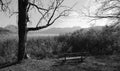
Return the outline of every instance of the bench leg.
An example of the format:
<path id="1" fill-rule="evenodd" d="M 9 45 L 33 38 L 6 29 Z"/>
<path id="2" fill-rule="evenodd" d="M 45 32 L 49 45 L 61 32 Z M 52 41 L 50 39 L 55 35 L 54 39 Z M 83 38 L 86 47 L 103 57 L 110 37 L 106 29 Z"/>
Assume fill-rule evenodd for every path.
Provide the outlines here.
<path id="1" fill-rule="evenodd" d="M 81 57 L 81 61 L 82 63 L 84 59 L 82 55 Z"/>
<path id="2" fill-rule="evenodd" d="M 62 61 L 60 65 L 63 65 L 66 61 L 66 56 L 63 61 Z"/>

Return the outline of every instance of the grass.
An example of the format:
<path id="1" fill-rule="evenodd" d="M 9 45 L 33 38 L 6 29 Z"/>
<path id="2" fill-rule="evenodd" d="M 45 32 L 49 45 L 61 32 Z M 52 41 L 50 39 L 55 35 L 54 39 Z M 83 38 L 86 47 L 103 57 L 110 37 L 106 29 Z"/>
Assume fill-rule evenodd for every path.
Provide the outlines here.
<path id="1" fill-rule="evenodd" d="M 67 64 L 69 65 L 64 65 L 56 67 L 53 68 L 54 71 L 119 71 L 120 69 L 120 58 L 115 57 L 115 55 L 114 58 L 110 58 L 113 57 L 113 56 L 108 56 L 110 57 L 106 56 L 105 57 L 103 56 L 105 58 L 101 58 L 89 57 L 85 60 L 85 62 L 73 65 Z M 117 61 L 113 59 L 118 59 L 118 61 Z"/>
<path id="2" fill-rule="evenodd" d="M 35 60 L 30 60 L 32 59 L 25 60 L 20 64 L 13 66 L 2 69 L 0 69 L 0 71 L 119 71 L 120 69 L 120 56 L 118 55 L 112 55 L 108 56 L 97 56 L 93 57 L 93 56 L 86 58 L 84 62 L 80 63 L 72 64 L 66 63 L 62 65 L 54 65 L 57 64 L 56 61 L 57 60 L 51 59 Z M 43 52 L 44 55 L 49 54 L 50 54 L 49 50 L 53 48 L 54 51 L 54 48 L 52 47 L 57 47 L 62 49 L 64 47 L 62 46 L 67 47 L 63 45 L 61 45 L 64 44 L 63 41 L 58 42 L 61 43 L 61 44 L 57 44 L 59 43 L 55 41 L 57 43 L 51 42 L 54 40 L 50 40 L 54 37 L 37 37 L 33 39 L 34 38 L 28 37 L 29 40 L 31 40 L 31 42 L 29 42 L 30 46 L 27 46 L 33 50 L 34 53 L 35 51 L 33 49 L 38 50 L 40 50 L 35 52 L 42 52 L 42 48 L 41 50 L 39 47 L 46 48 L 44 49 L 43 50 L 45 50 L 46 54 Z M 6 47 L 5 51 L 8 47 L 12 49 L 8 49 L 8 50 L 9 53 L 5 54 L 9 56 L 5 58 L 8 60 L 8 61 L 10 60 L 14 60 L 9 58 L 12 56 L 8 55 L 8 54 L 12 53 L 10 52 L 9 51 L 14 49 L 15 50 L 16 45 L 17 47 L 17 41 L 16 44 L 11 44 L 16 42 L 12 41 L 12 43 L 10 43 L 11 41 L 6 40 L 8 41 L 3 43 L 8 45 L 6 46 L 7 45 L 3 45 L 5 46 L 1 45 L 5 48 Z M 5 59 L 1 57 L 0 60 L 0 62 L 5 62 Z M 17 39 L 17 37 L 14 38 L 14 35 L 12 38 L 12 36 L 8 38 L 13 39 Z M 5 38 L 1 37 L 1 38 L 3 42 L 3 38 L 5 42 L 6 38 L 5 36 Z M 40 43 L 45 43 L 44 45 L 40 45 Z M 67 42 L 66 40 L 65 42 Z M 6 50 L 5 52 L 7 52 Z M 97 52 L 96 50 L 95 52 Z M 12 52 L 14 53 L 16 52 Z M 4 54 L 3 56 L 5 56 Z"/>
<path id="3" fill-rule="evenodd" d="M 24 60 L 22 63 L 15 66 L 13 66 L 6 68 L 0 70 L 1 71 L 11 71 L 9 70 L 14 71 L 119 71 L 120 69 L 120 56 L 116 55 L 118 56 L 114 55 L 110 55 L 112 56 L 106 56 L 92 57 L 92 56 L 85 59 L 85 61 L 81 63 L 73 64 L 71 64 L 67 63 L 69 64 L 59 65 L 55 66 L 54 64 L 56 63 L 54 59 L 50 59 L 36 60 L 29 60 L 31 59 L 27 60 Z"/>
<path id="4" fill-rule="evenodd" d="M 54 63 L 51 59 L 47 60 L 49 59 L 41 60 L 36 60 L 26 59 L 28 60 L 24 60 L 21 64 L 17 64 L 17 65 L 6 68 L 0 70 L 1 71 L 11 71 L 9 70 L 14 71 L 46 71 L 50 70 L 50 68 L 53 64 Z"/>

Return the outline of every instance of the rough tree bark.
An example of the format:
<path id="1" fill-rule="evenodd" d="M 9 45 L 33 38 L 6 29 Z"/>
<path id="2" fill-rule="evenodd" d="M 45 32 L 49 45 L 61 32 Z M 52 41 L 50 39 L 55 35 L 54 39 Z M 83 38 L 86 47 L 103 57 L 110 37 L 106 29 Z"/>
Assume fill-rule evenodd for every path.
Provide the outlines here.
<path id="1" fill-rule="evenodd" d="M 18 16 L 18 27 L 19 31 L 18 29 L 19 38 L 18 49 L 18 62 L 21 62 L 23 60 L 25 53 L 25 46 L 27 38 L 27 19 L 26 21 L 27 16 L 27 12 L 26 11 L 28 3 L 28 0 L 18 0 L 18 13 L 19 11 Z"/>
<path id="2" fill-rule="evenodd" d="M 35 1 L 36 0 L 33 0 L 31 3 L 30 0 L 18 0 L 18 13 L 17 11 L 18 15 L 18 39 L 19 37 L 18 46 L 18 60 L 13 63 L 11 63 L 0 66 L 0 68 L 3 68 L 14 65 L 18 63 L 22 63 L 20 62 L 24 59 L 26 46 L 27 34 L 28 31 L 34 31 L 49 27 L 50 26 L 58 19 L 62 16 L 66 16 L 69 14 L 67 13 L 65 12 L 71 11 L 71 10 L 73 7 L 70 8 L 65 6 L 62 6 L 62 4 L 64 0 L 53 0 L 53 2 L 50 1 L 51 5 L 49 6 L 47 7 L 49 8 L 44 8 L 44 6 L 42 7 L 41 5 L 41 7 L 36 4 Z M 41 18 L 39 20 L 36 26 L 37 27 L 31 27 L 27 28 L 27 24 L 29 20 L 28 13 L 30 10 L 30 8 L 31 6 L 33 10 L 34 8 L 38 10 L 37 11 L 41 14 Z M 0 0 L 0 5 L 2 10 L 5 11 L 9 8 L 8 4 L 10 3 L 5 3 L 2 1 L 8 1 L 6 0 Z M 46 21 L 45 25 L 41 26 L 38 25 L 43 21 Z"/>

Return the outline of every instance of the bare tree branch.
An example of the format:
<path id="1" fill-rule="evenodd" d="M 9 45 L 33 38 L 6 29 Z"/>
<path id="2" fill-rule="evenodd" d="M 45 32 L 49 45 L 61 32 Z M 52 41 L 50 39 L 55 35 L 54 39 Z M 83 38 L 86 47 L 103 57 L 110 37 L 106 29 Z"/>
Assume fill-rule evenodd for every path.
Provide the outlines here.
<path id="1" fill-rule="evenodd" d="M 14 15 L 19 13 L 17 12 L 12 12 L 9 17 L 13 16 Z"/>
<path id="2" fill-rule="evenodd" d="M 107 19 L 110 20 L 111 24 L 114 23 L 116 25 L 120 23 L 119 20 L 120 22 L 120 0 L 97 0 L 95 1 L 100 3 L 100 5 L 98 9 L 97 9 L 95 13 L 91 14 L 88 8 L 88 14 L 87 14 L 84 12 L 82 12 L 84 15 L 85 16 L 92 19 L 92 21 L 103 19 Z"/>
<path id="3" fill-rule="evenodd" d="M 115 16 L 111 15 L 112 16 L 89 16 L 87 17 L 94 18 L 100 19 L 105 18 L 112 18 L 110 19 L 115 18 L 117 18 L 115 19 L 120 18 L 119 16 Z"/>
<path id="4" fill-rule="evenodd" d="M 10 4 L 12 0 L 8 1 L 4 0 L 6 1 L 0 0 L 1 10 L 5 12 L 8 10 L 10 12 L 9 4 Z"/>
<path id="5" fill-rule="evenodd" d="M 46 14 L 48 14 L 49 11 L 45 12 L 43 15 L 41 12 L 42 16 L 39 20 L 36 26 L 37 27 L 38 27 L 40 23 L 41 23 L 43 19 L 45 19 L 47 23 L 47 19 L 45 18 Z"/>
<path id="6" fill-rule="evenodd" d="M 41 29 L 46 28 L 51 25 L 53 24 L 49 24 L 47 25 L 36 27 L 31 27 L 27 28 L 27 31 L 35 31 Z"/>
<path id="7" fill-rule="evenodd" d="M 41 12 L 39 9 L 39 8 L 37 8 L 38 11 L 42 16 L 39 20 L 37 24 L 36 27 L 28 27 L 27 31 L 35 31 L 35 30 L 39 30 L 40 29 L 46 28 L 53 24 L 56 20 L 59 19 L 60 17 L 62 17 L 62 16 L 67 16 L 65 12 L 71 11 L 72 8 L 75 6 L 75 5 L 73 7 L 62 6 L 62 4 L 64 2 L 64 0 L 54 0 L 53 2 L 51 2 L 51 5 L 47 8 L 47 10 L 44 10 L 44 8 L 43 8 L 43 11 L 44 13 Z M 39 24 L 44 20 L 46 21 L 46 24 L 42 26 L 39 26 Z M 59 10 L 61 7 L 63 10 L 59 13 Z M 66 8 L 68 8 L 67 10 Z M 58 14 L 57 16 L 56 14 Z M 62 7 L 63 7 L 63 8 Z M 65 8 L 65 9 L 64 8 Z M 55 16 L 56 16 L 56 17 Z"/>
<path id="8" fill-rule="evenodd" d="M 35 4 L 29 2 L 29 5 L 36 7 L 38 9 L 46 11 L 49 10 L 38 6 Z"/>
<path id="9" fill-rule="evenodd" d="M 52 14 L 47 23 L 48 24 L 50 24 L 50 22 L 55 14 L 56 10 L 57 10 L 57 6 L 56 5 L 55 9 L 54 9 Z"/>

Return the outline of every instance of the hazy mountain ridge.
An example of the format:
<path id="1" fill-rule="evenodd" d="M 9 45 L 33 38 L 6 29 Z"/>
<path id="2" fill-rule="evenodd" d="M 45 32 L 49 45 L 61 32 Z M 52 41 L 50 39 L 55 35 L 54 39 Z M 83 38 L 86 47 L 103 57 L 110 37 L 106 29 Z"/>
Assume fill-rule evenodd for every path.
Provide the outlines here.
<path id="1" fill-rule="evenodd" d="M 5 29 L 9 30 L 14 33 L 17 33 L 18 31 L 18 27 L 14 25 L 6 25 L 8 26 L 4 27 Z"/>
<path id="2" fill-rule="evenodd" d="M 80 27 L 73 27 L 71 28 L 51 28 L 46 30 L 40 31 L 42 30 L 37 31 L 37 33 L 46 34 L 61 34 L 70 33 L 75 31 L 81 29 Z"/>
<path id="3" fill-rule="evenodd" d="M 33 31 L 29 33 L 32 34 L 49 34 L 47 35 L 52 34 L 62 34 L 71 33 L 77 31 L 81 30 L 79 29 L 84 29 L 84 31 L 88 31 L 90 29 L 98 30 L 102 30 L 103 26 L 93 26 L 95 27 L 84 28 L 78 27 L 74 27 L 60 28 L 55 27 L 57 28 L 51 28 L 43 30 Z M 7 34 L 16 33 L 17 35 L 18 30 L 17 26 L 13 25 L 7 25 L 6 27 L 2 28 L 1 26 L 0 31 L 2 34 L 3 32 L 6 33 L 7 31 Z"/>
<path id="4" fill-rule="evenodd" d="M 7 34 L 11 33 L 11 31 L 4 28 L 0 27 L 0 34 Z"/>
<path id="5" fill-rule="evenodd" d="M 69 27 L 71 28 L 67 27 L 69 28 L 52 28 L 44 30 L 33 31 L 29 33 L 31 33 L 38 34 L 36 33 L 41 34 L 63 34 L 73 32 L 82 28 L 78 27 Z M 17 26 L 13 25 L 7 25 L 7 26 L 3 28 L 7 30 L 8 30 L 13 33 L 17 33 L 18 31 L 18 30 Z"/>

